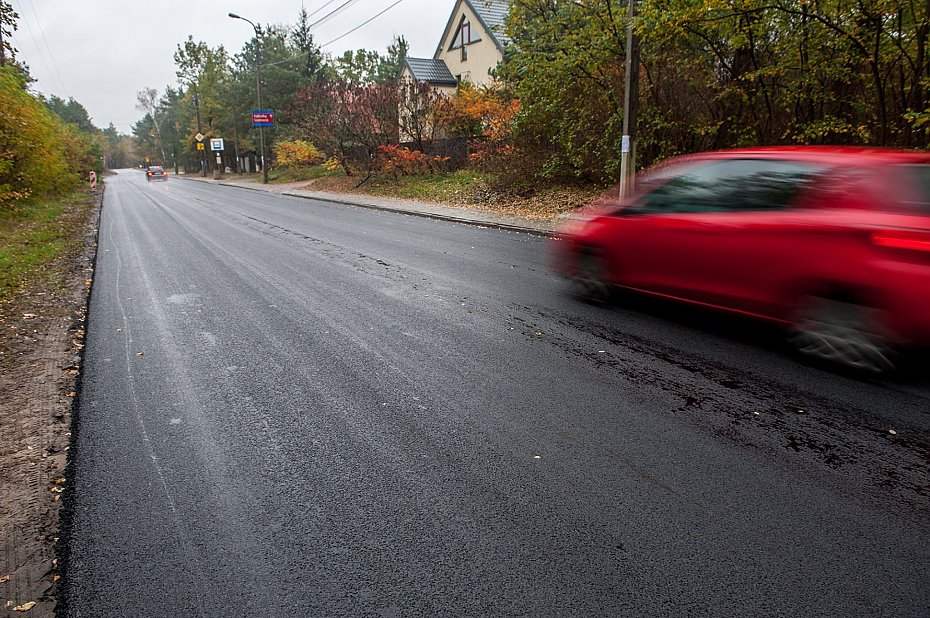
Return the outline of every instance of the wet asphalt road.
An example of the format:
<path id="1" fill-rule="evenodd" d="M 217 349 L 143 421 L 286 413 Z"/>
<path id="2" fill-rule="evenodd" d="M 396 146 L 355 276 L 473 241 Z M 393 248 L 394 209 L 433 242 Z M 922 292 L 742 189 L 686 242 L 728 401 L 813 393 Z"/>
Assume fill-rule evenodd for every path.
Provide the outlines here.
<path id="1" fill-rule="evenodd" d="M 333 615 L 930 616 L 930 377 L 867 382 L 806 365 L 782 350 L 774 334 L 759 325 L 629 297 L 609 309 L 576 302 L 547 268 L 546 238 L 186 181 L 149 184 L 137 170 L 107 180 L 75 443 L 64 603 L 70 616 L 328 616 Z"/>

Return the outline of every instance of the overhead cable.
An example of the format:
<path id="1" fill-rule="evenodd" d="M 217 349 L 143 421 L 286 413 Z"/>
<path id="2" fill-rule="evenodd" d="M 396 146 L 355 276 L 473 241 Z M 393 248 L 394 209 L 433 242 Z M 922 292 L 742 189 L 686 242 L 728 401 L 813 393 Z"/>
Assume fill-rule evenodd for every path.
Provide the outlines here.
<path id="1" fill-rule="evenodd" d="M 396 1 L 380 12 L 347 32 L 321 45 L 320 48 L 325 47 L 351 34 L 379 17 L 402 2 L 404 0 L 396 0 Z"/>

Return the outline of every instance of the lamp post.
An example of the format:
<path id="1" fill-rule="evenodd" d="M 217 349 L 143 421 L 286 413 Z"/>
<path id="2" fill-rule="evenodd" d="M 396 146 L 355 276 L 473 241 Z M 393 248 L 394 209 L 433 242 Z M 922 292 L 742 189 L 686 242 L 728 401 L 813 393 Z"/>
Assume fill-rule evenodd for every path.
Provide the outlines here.
<path id="1" fill-rule="evenodd" d="M 198 134 L 202 135 L 202 129 L 199 105 L 199 96 L 195 93 L 193 97 L 193 101 L 195 106 L 198 130 Z M 205 151 L 200 149 L 200 160 L 201 176 L 205 178 L 206 174 Z M 200 142 L 201 146 L 202 142 Z"/>
<path id="2" fill-rule="evenodd" d="M 256 37 L 256 79 L 258 103 L 258 109 L 262 110 L 263 106 L 260 69 L 261 65 L 261 57 L 260 53 L 261 37 L 259 28 L 251 21 L 234 13 L 229 12 L 228 17 L 245 21 L 253 27 Z M 262 165 L 263 184 L 268 184 L 268 172 L 266 164 L 265 149 L 264 130 L 264 126 L 259 126 L 261 166 Z"/>

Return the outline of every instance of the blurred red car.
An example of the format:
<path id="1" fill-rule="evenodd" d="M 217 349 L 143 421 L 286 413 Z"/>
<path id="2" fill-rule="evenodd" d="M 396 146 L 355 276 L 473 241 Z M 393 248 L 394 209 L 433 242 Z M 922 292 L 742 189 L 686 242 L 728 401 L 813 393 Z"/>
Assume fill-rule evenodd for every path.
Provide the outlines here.
<path id="1" fill-rule="evenodd" d="M 786 147 L 708 153 L 672 159 L 637 178 L 636 192 L 626 200 L 604 196 L 592 213 L 576 221 L 554 241 L 556 269 L 571 279 L 578 294 L 603 300 L 615 285 L 778 322 L 788 327 L 789 340 L 803 353 L 876 373 L 893 368 L 896 349 L 930 344 L 930 153 L 858 148 Z"/>

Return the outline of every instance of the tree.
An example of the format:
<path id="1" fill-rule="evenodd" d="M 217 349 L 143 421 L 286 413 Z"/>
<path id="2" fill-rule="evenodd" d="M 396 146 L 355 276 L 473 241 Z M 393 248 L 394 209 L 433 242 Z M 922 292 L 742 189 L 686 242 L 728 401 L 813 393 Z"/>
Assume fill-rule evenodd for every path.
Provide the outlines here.
<path id="1" fill-rule="evenodd" d="M 348 176 L 361 175 L 360 185 L 370 179 L 377 171 L 379 147 L 398 143 L 398 106 L 396 89 L 392 86 L 376 84 L 360 85 L 341 80 L 329 80 L 306 87 L 297 93 L 288 111 L 296 133 L 338 159 Z"/>
<path id="2" fill-rule="evenodd" d="M 66 123 L 75 125 L 80 130 L 91 134 L 99 131 L 94 125 L 85 107 L 73 98 L 70 98 L 66 101 L 55 95 L 53 95 L 46 100 L 43 99 L 48 108 L 62 119 Z"/>
<path id="3" fill-rule="evenodd" d="M 163 140 L 162 141 L 158 118 L 158 111 L 156 103 L 158 95 L 156 90 L 151 88 L 146 88 L 137 93 L 137 109 L 144 112 L 151 122 L 154 131 L 155 141 L 161 155 L 160 164 L 165 165 L 166 159 Z"/>
<path id="4" fill-rule="evenodd" d="M 15 74 L 20 81 L 22 88 L 34 80 L 29 76 L 28 68 L 23 64 L 19 62 L 16 56 L 18 50 L 11 45 L 10 38 L 17 29 L 17 22 L 19 16 L 10 3 L 5 0 L 0 0 L 0 67 L 6 66 L 15 69 Z"/>
<path id="5" fill-rule="evenodd" d="M 338 76 L 344 81 L 350 84 L 360 85 L 374 83 L 378 75 L 382 62 L 379 52 L 360 49 L 355 51 L 348 50 L 334 60 L 334 65 Z"/>
<path id="6" fill-rule="evenodd" d="M 374 81 L 377 83 L 386 84 L 396 83 L 398 79 L 409 50 L 409 43 L 401 34 L 393 38 L 387 50 L 387 55 L 381 58 Z"/>
<path id="7" fill-rule="evenodd" d="M 409 44 L 403 36 L 395 36 L 388 48 L 386 56 L 382 56 L 379 52 L 362 49 L 353 51 L 349 49 L 336 59 L 334 64 L 336 72 L 342 80 L 355 84 L 392 84 L 396 82 L 409 49 Z"/>
<path id="8" fill-rule="evenodd" d="M 315 83 L 329 76 L 330 72 L 320 49 L 314 42 L 310 27 L 309 15 L 305 8 L 301 7 L 297 23 L 291 32 L 290 39 L 293 46 L 302 59 L 301 76 L 305 81 L 304 85 Z"/>
<path id="9" fill-rule="evenodd" d="M 602 0 L 587 2 L 555 2 L 551 0 L 526 0 L 512 4 L 506 23 L 507 33 L 514 43 L 500 74 L 522 103 L 522 110 L 516 121 L 517 138 L 525 150 L 541 153 L 541 173 L 547 176 L 576 176 L 600 179 L 613 179 L 619 176 L 625 46 L 626 1 Z"/>
<path id="10" fill-rule="evenodd" d="M 104 146 L 105 168 L 110 169 L 116 169 L 129 167 L 132 163 L 133 156 L 133 151 L 130 137 L 120 134 L 114 124 L 110 123 L 107 128 L 103 129 L 101 133 L 104 141 Z"/>
<path id="11" fill-rule="evenodd" d="M 6 112 L 0 115 L 0 211 L 14 210 L 23 201 L 33 196 L 50 193 L 61 194 L 74 188 L 82 177 L 92 169 L 100 170 L 100 154 L 91 136 L 65 124 L 40 101 L 22 88 L 22 74 L 14 67 L 0 67 L 0 108 Z"/>
<path id="12" fill-rule="evenodd" d="M 178 46 L 174 56 L 179 81 L 184 94 L 178 105 L 190 111 L 180 115 L 179 133 L 183 144 L 187 144 L 186 153 L 192 159 L 200 159 L 200 154 L 195 149 L 195 134 L 200 131 L 209 136 L 220 136 L 229 125 L 230 111 L 226 98 L 230 75 L 229 58 L 223 46 L 212 48 L 203 42 L 195 42 L 190 35 L 184 44 Z M 200 123 L 196 122 L 199 110 Z"/>
<path id="13" fill-rule="evenodd" d="M 926 147 L 930 118 L 930 6 L 901 0 L 772 0 L 641 0 L 634 25 L 641 41 L 639 130 L 636 145 L 642 164 L 683 152 L 760 144 L 807 143 Z M 500 74 L 524 104 L 516 119 L 515 138 L 525 149 L 545 153 L 541 170 L 544 175 L 569 175 L 605 179 L 617 177 L 620 145 L 626 0 L 557 1 L 553 0 L 523 0 L 512 3 L 506 31 L 513 43 Z"/>

